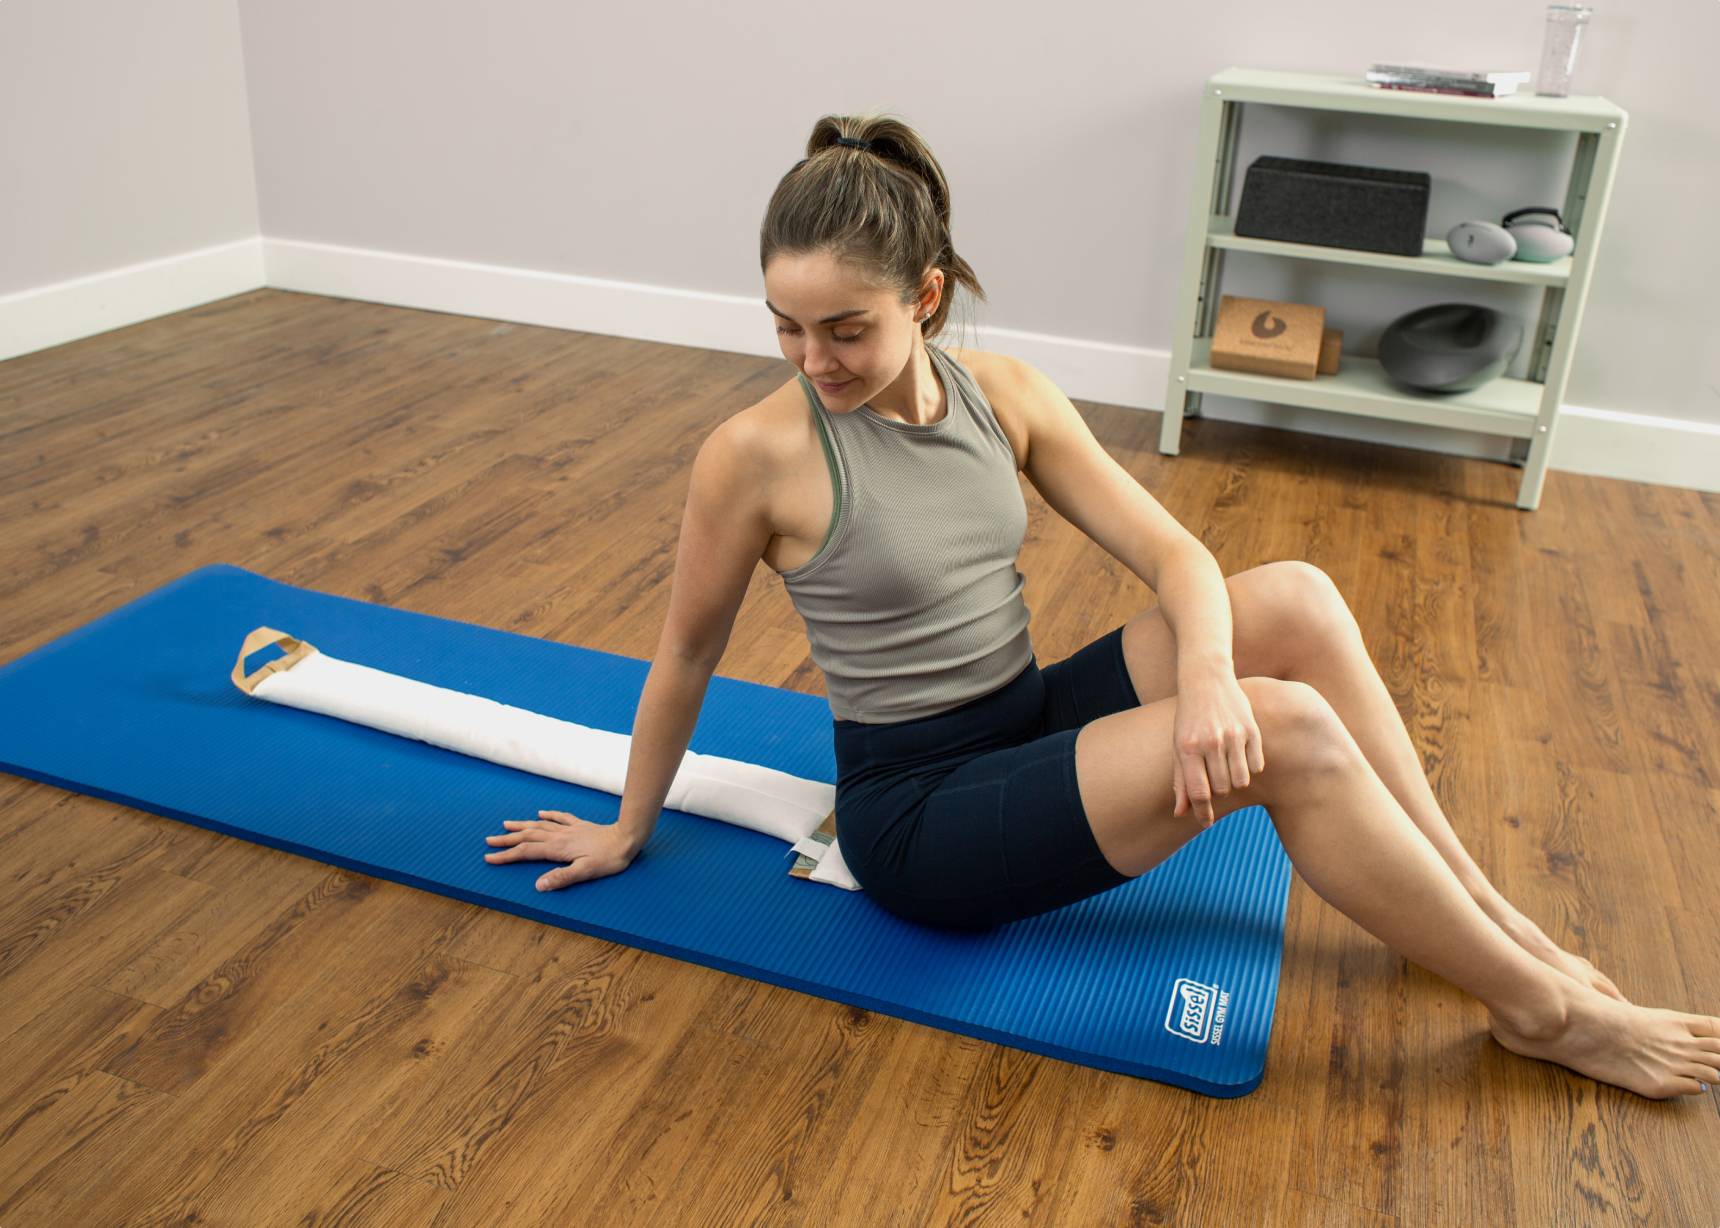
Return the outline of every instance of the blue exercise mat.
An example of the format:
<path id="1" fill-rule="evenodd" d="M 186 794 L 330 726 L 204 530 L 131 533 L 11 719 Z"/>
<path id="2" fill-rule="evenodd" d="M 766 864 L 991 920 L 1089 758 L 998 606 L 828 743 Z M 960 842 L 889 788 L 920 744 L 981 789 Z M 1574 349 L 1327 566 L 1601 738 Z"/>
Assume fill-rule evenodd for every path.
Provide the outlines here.
<path id="1" fill-rule="evenodd" d="M 382 878 L 788 988 L 1029 1051 L 1224 1097 L 1242 1096 L 1260 1084 L 1276 998 L 1290 865 L 1266 812 L 1256 806 L 1222 819 L 1145 876 L 1051 913 L 981 932 L 932 929 L 899 919 L 862 893 L 793 877 L 787 842 L 731 824 L 667 809 L 638 859 L 624 873 L 546 893 L 534 888 L 548 862 L 489 863 L 482 858 L 504 818 L 533 818 L 540 807 L 613 822 L 621 799 L 330 717 L 245 696 L 229 679 L 240 642 L 259 624 L 282 629 L 334 657 L 607 730 L 629 734 L 649 661 L 294 587 L 231 565 L 201 567 L 0 668 L 0 769 Z M 689 748 L 824 781 L 835 781 L 830 709 L 826 698 L 714 675 Z"/>

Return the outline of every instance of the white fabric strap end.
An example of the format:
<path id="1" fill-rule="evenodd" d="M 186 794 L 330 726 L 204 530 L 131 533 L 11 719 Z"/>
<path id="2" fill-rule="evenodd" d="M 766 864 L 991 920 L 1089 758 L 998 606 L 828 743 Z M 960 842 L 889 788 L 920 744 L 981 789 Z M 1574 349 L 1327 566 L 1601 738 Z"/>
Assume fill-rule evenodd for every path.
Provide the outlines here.
<path id="1" fill-rule="evenodd" d="M 825 883 L 853 891 L 858 891 L 862 888 L 849 869 L 839 847 L 839 842 L 833 842 L 810 875 L 810 880 Z"/>

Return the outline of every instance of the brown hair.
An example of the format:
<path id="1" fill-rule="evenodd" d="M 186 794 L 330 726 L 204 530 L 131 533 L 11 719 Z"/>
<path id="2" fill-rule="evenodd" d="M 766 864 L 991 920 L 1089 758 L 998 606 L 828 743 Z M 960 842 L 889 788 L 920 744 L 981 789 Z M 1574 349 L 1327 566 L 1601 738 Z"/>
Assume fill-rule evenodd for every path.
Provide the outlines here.
<path id="1" fill-rule="evenodd" d="M 904 306 L 919 297 L 927 270 L 935 266 L 946 274 L 937 309 L 920 325 L 923 338 L 939 335 L 949 317 L 958 284 L 983 301 L 987 298 L 971 266 L 954 251 L 950 235 L 950 197 L 943 170 L 921 137 L 905 123 L 882 113 L 852 116 L 824 115 L 814 124 L 803 159 L 783 176 L 769 201 L 760 231 L 761 273 L 774 256 L 827 251 L 876 287 L 896 289 Z M 870 141 L 871 149 L 837 144 L 839 136 Z"/>

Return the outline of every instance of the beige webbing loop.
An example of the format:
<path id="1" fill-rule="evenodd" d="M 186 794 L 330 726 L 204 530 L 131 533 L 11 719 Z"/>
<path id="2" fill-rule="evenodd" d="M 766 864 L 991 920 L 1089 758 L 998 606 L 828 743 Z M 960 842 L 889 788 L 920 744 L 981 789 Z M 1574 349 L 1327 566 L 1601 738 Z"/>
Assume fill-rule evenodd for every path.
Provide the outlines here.
<path id="1" fill-rule="evenodd" d="M 268 626 L 259 626 L 246 636 L 232 672 L 232 680 L 237 687 L 249 695 L 264 678 L 272 673 L 286 670 L 316 651 L 315 647 Z M 257 650 L 272 644 L 278 644 L 286 651 L 286 655 L 269 661 L 248 676 L 243 673 L 245 659 Z"/>

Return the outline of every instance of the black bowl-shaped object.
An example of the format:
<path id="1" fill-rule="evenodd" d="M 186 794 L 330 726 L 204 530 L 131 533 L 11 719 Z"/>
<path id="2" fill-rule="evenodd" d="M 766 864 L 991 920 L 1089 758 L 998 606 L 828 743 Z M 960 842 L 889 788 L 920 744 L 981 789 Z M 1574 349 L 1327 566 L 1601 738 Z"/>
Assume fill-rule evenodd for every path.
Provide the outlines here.
<path id="1" fill-rule="evenodd" d="M 1378 346 L 1378 360 L 1389 378 L 1419 391 L 1456 392 L 1474 389 L 1501 375 L 1513 360 L 1522 341 L 1523 327 L 1516 320 L 1486 306 L 1469 303 L 1443 303 L 1415 310 L 1394 320 L 1383 332 Z"/>

